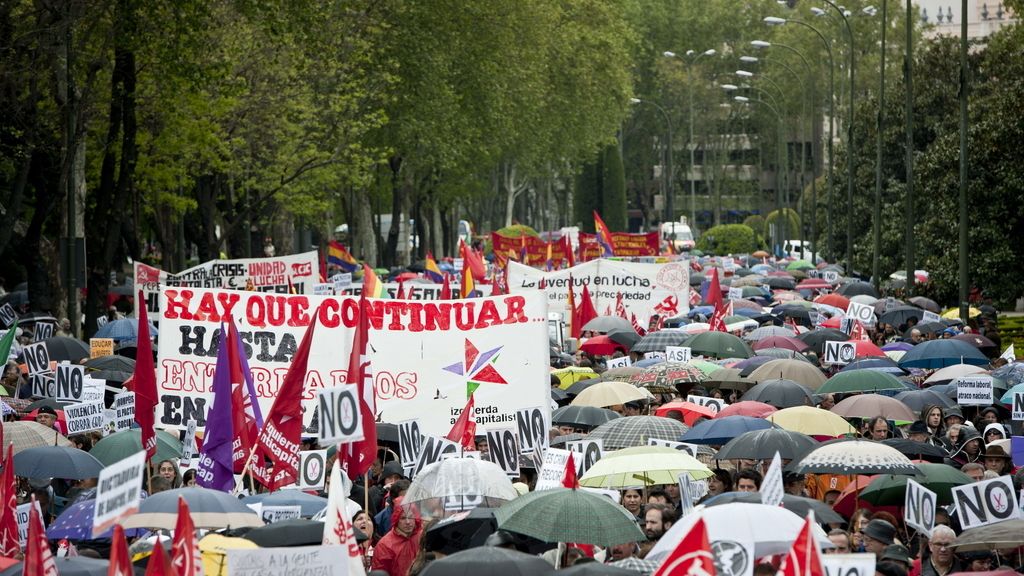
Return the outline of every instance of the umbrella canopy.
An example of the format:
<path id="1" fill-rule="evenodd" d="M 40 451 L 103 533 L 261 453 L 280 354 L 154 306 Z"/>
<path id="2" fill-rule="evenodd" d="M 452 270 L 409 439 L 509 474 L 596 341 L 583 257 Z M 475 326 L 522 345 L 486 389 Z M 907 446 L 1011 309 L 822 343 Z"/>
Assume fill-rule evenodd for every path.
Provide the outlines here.
<path id="1" fill-rule="evenodd" d="M 899 361 L 900 366 L 907 368 L 940 368 L 962 363 L 983 366 L 987 365 L 990 361 L 979 350 L 964 342 L 952 339 L 940 339 L 920 343 L 906 353 Z"/>
<path id="2" fill-rule="evenodd" d="M 138 319 L 134 318 L 124 318 L 108 322 L 98 329 L 93 337 L 98 338 L 108 338 L 112 339 L 116 342 L 127 341 L 138 341 Z M 154 338 L 159 334 L 157 329 L 150 321 L 149 326 L 150 338 Z"/>
<path id="3" fill-rule="evenodd" d="M 644 540 L 644 536 L 637 525 L 636 520 L 629 512 L 605 497 L 582 490 L 556 488 L 548 490 L 530 492 L 499 508 L 495 513 L 499 528 L 528 535 L 546 542 L 572 542 L 605 546 L 610 546 Z M 490 569 L 485 573 L 493 573 Z"/>
<path id="4" fill-rule="evenodd" d="M 485 574 L 497 576 L 546 576 L 555 572 L 553 566 L 539 556 L 495 546 L 481 546 L 457 552 L 451 555 L 430 562 L 422 572 L 422 576 L 469 576 L 479 574 Z"/>
<path id="5" fill-rule="evenodd" d="M 574 384 L 580 381 L 590 379 L 597 378 L 599 375 L 590 368 L 584 367 L 577 367 L 576 366 L 552 370 L 551 374 L 557 377 L 560 382 L 560 388 L 565 389 Z"/>
<path id="6" fill-rule="evenodd" d="M 799 335 L 798 338 L 803 341 L 820 356 L 822 355 L 826 341 L 848 341 L 850 337 L 845 333 L 839 330 L 831 328 L 825 328 L 823 329 L 818 329 Z"/>
<path id="7" fill-rule="evenodd" d="M 778 378 L 764 380 L 744 393 L 741 400 L 762 402 L 780 408 L 785 408 L 811 404 L 814 391 L 792 380 Z"/>
<path id="8" fill-rule="evenodd" d="M 979 334 L 958 334 L 951 339 L 955 340 L 962 341 L 983 351 L 994 351 L 998 346 L 988 338 Z"/>
<path id="9" fill-rule="evenodd" d="M 915 475 L 919 473 L 918 469 L 909 459 L 894 448 L 880 443 L 861 439 L 840 439 L 824 443 L 810 452 L 797 463 L 791 465 L 796 473 L 817 473 L 846 475 L 863 474 L 892 474 Z"/>
<path id="10" fill-rule="evenodd" d="M 109 568 L 109 560 L 79 556 L 54 557 L 58 575 L 63 576 L 107 576 Z M 20 562 L 7 568 L 0 572 L 0 576 L 23 576 L 24 564 Z M 141 570 L 136 572 L 142 574 Z"/>
<path id="11" fill-rule="evenodd" d="M 728 332 L 704 332 L 693 337 L 687 342 L 693 354 L 719 358 L 748 358 L 754 355 L 753 350 L 741 339 Z"/>
<path id="12" fill-rule="evenodd" d="M 696 510 L 679 520 L 662 537 L 644 559 L 663 561 L 679 544 L 683 537 L 699 518 L 704 520 L 711 545 L 721 541 L 745 541 L 753 543 L 755 557 L 787 553 L 805 523 L 804 518 L 782 507 L 755 503 L 745 503 L 735 502 Z M 831 543 L 819 526 L 813 525 L 814 538 L 821 546 L 827 546 Z"/>
<path id="13" fill-rule="evenodd" d="M 152 495 L 141 502 L 139 512 L 126 518 L 122 523 L 123 528 L 155 528 L 173 530 L 176 524 L 178 512 L 178 500 L 181 496 L 188 504 L 193 522 L 196 528 L 206 528 L 210 529 L 256 527 L 264 525 L 261 518 L 237 498 L 228 493 L 197 487 L 191 487 L 165 491 Z"/>
<path id="14" fill-rule="evenodd" d="M 424 518 L 438 517 L 438 511 L 447 515 L 480 505 L 491 507 L 496 507 L 517 497 L 518 493 L 503 470 L 495 463 L 473 458 L 450 458 L 426 466 L 416 476 L 405 495 L 404 503 L 415 504 Z"/>
<path id="15" fill-rule="evenodd" d="M 90 349 L 88 345 L 80 340 L 74 338 L 62 336 L 55 336 L 42 341 L 49 352 L 50 360 L 58 362 L 66 361 L 77 363 L 82 360 L 90 357 Z"/>
<path id="16" fill-rule="evenodd" d="M 840 286 L 837 292 L 843 296 L 850 297 L 860 295 L 868 295 L 878 299 L 878 294 L 871 283 L 860 281 L 854 281 Z"/>
<path id="17" fill-rule="evenodd" d="M 660 446 L 638 446 L 612 452 L 607 454 L 591 466 L 579 480 L 581 486 L 600 488 L 623 488 L 640 484 L 647 486 L 661 484 L 672 484 L 676 482 L 680 473 L 687 472 L 695 480 L 709 478 L 713 474 L 706 466 L 685 452 L 671 448 Z"/>
<path id="18" fill-rule="evenodd" d="M 747 379 L 759 382 L 771 379 L 785 379 L 794 381 L 816 391 L 826 382 L 826 375 L 814 365 L 804 361 L 788 359 L 774 359 L 760 366 L 748 375 Z"/>
<path id="19" fill-rule="evenodd" d="M 925 384 L 931 385 L 948 382 L 966 376 L 972 376 L 986 373 L 985 369 L 979 366 L 968 364 L 956 364 L 936 370 L 925 380 Z"/>
<path id="20" fill-rule="evenodd" d="M 634 365 L 630 366 L 622 366 L 613 368 L 605 371 L 600 377 L 603 380 L 609 381 L 613 380 L 620 381 L 628 381 L 634 376 L 638 374 L 644 370 L 644 367 L 640 367 L 639 365 Z M 657 364 L 664 361 L 661 359 L 653 359 L 646 359 L 649 360 L 654 360 Z"/>
<path id="21" fill-rule="evenodd" d="M 586 340 L 579 348 L 585 352 L 598 356 L 610 356 L 617 352 L 625 352 L 629 348 L 613 340 L 608 335 L 599 335 Z"/>
<path id="22" fill-rule="evenodd" d="M 768 416 L 768 420 L 781 427 L 793 431 L 800 432 L 809 436 L 815 436 L 836 437 L 848 434 L 855 434 L 856 430 L 843 418 L 826 410 L 808 406 L 798 406 L 781 410 Z"/>
<path id="23" fill-rule="evenodd" d="M 779 428 L 769 428 L 761 430 L 757 430 L 745 433 L 735 438 L 723 446 L 715 457 L 720 460 L 739 459 L 748 459 L 759 460 L 772 458 L 777 451 L 781 458 L 791 460 L 801 457 L 819 444 L 808 435 Z"/>
<path id="24" fill-rule="evenodd" d="M 64 538 L 75 541 L 92 539 L 92 528 L 95 509 L 95 499 L 80 500 L 69 506 L 46 528 L 47 539 L 58 540 Z M 126 530 L 126 537 L 138 537 L 146 532 L 142 529 Z M 112 526 L 108 531 L 95 539 L 109 539 L 113 531 Z"/>
<path id="25" fill-rule="evenodd" d="M 607 333 L 617 329 L 624 331 L 633 329 L 631 322 L 627 319 L 617 316 L 599 316 L 586 323 L 582 328 L 583 331 L 590 331 Z"/>
<path id="26" fill-rule="evenodd" d="M 920 308 L 912 306 L 897 306 L 886 309 L 878 318 L 878 321 L 895 326 L 900 326 L 905 324 L 912 318 L 919 320 L 923 317 L 924 311 Z"/>
<path id="27" fill-rule="evenodd" d="M 957 552 L 996 550 L 1000 549 L 1015 548 L 1024 544 L 1024 520 L 1017 519 L 1003 521 L 988 525 L 966 530 L 955 539 L 952 546 Z"/>
<path id="28" fill-rule="evenodd" d="M 707 377 L 705 373 L 691 363 L 671 362 L 662 362 L 643 370 L 630 378 L 629 382 L 635 386 L 644 388 L 653 393 L 685 393 L 695 385 L 704 381 Z"/>
<path id="29" fill-rule="evenodd" d="M 616 328 L 608 332 L 607 335 L 611 340 L 624 346 L 628 349 L 631 349 L 634 345 L 638 343 L 641 337 L 631 326 L 628 330 Z"/>
<path id="30" fill-rule="evenodd" d="M 553 412 L 551 421 L 553 425 L 562 425 L 571 426 L 588 430 L 620 417 L 620 415 L 614 411 L 592 406 L 565 406 L 558 409 Z"/>
<path id="31" fill-rule="evenodd" d="M 799 352 L 782 348 L 764 348 L 755 351 L 755 354 L 759 356 L 766 356 L 777 359 L 792 359 L 808 361 L 806 357 Z"/>
<path id="32" fill-rule="evenodd" d="M 747 416 L 757 418 L 763 418 L 777 411 L 775 407 L 762 402 L 748 401 L 741 401 L 729 405 L 723 408 L 716 416 L 716 418 L 723 418 L 731 416 Z"/>
<path id="33" fill-rule="evenodd" d="M 658 407 L 655 412 L 655 416 L 662 417 L 668 417 L 671 412 L 676 411 L 682 414 L 684 423 L 688 426 L 692 426 L 699 418 L 713 418 L 717 413 L 711 408 L 687 401 L 668 402 Z"/>
<path id="34" fill-rule="evenodd" d="M 845 519 L 824 502 L 811 498 L 802 497 L 784 493 L 782 507 L 802 517 L 806 517 L 813 510 L 816 522 L 825 523 L 835 523 L 839 524 L 846 523 Z M 722 505 L 735 502 L 760 504 L 762 495 L 758 493 L 740 492 L 726 492 L 713 497 L 704 502 L 705 506 L 711 506 Z"/>
<path id="35" fill-rule="evenodd" d="M 558 570 L 555 574 L 569 576 L 636 576 L 637 571 L 627 568 L 594 562 L 586 562 Z"/>
<path id="36" fill-rule="evenodd" d="M 645 390 L 636 387 L 626 382 L 610 381 L 603 381 L 588 387 L 581 392 L 572 400 L 571 405 L 578 406 L 591 406 L 600 408 L 625 404 L 627 402 L 643 400 L 651 398 L 651 394 Z"/>
<path id="37" fill-rule="evenodd" d="M 839 372 L 826 381 L 817 391 L 819 394 L 834 393 L 873 392 L 883 390 L 903 390 L 907 387 L 899 380 L 890 374 L 884 372 L 869 370 L 859 370 L 848 372 Z"/>
<path id="38" fill-rule="evenodd" d="M 801 352 L 808 349 L 808 345 L 794 336 L 771 336 L 759 340 L 753 345 L 753 349 L 756 351 L 768 348 L 781 348 L 797 352 Z"/>
<path id="39" fill-rule="evenodd" d="M 992 371 L 993 376 L 1002 380 L 1010 387 L 1015 386 L 1024 382 L 1024 363 L 1014 362 L 1000 367 Z"/>
<path id="40" fill-rule="evenodd" d="M 118 382 L 125 382 L 133 375 L 135 362 L 133 359 L 118 355 L 109 355 L 90 359 L 83 363 L 87 370 L 87 375 L 99 379 Z"/>
<path id="41" fill-rule="evenodd" d="M 795 336 L 795 332 L 788 327 L 780 326 L 762 326 L 744 335 L 743 339 L 749 342 L 755 342 L 767 338 L 776 336 L 789 337 Z"/>
<path id="42" fill-rule="evenodd" d="M 705 387 L 730 389 L 743 391 L 747 390 L 755 384 L 741 376 L 741 370 L 734 368 L 722 368 L 711 373 L 703 383 Z"/>
<path id="43" fill-rule="evenodd" d="M 850 302 L 850 300 L 841 294 L 832 293 L 828 294 L 822 295 L 814 299 L 814 302 L 834 307 L 844 311 L 848 309 Z"/>
<path id="44" fill-rule="evenodd" d="M 496 508 L 478 507 L 471 510 L 453 515 L 435 522 L 424 534 L 427 550 L 437 550 L 448 556 L 462 550 L 483 546 L 490 535 L 497 531 L 497 521 L 494 515 Z M 524 550 L 529 553 L 538 554 L 553 547 L 553 546 L 530 537 L 512 532 L 507 532 L 512 538 L 517 550 Z"/>
<path id="45" fill-rule="evenodd" d="M 660 563 L 651 560 L 641 559 L 636 556 L 613 562 L 607 565 L 625 569 L 631 571 L 632 575 L 651 576 L 655 573 L 660 565 Z"/>
<path id="46" fill-rule="evenodd" d="M 35 478 L 84 479 L 98 477 L 104 465 L 89 453 L 73 447 L 63 446 L 46 446 L 25 449 L 14 454 L 14 469 L 17 476 Z"/>
<path id="47" fill-rule="evenodd" d="M 68 447 L 73 446 L 69 440 L 54 429 L 32 421 L 18 421 L 14 422 L 3 422 L 4 443 L 13 443 L 13 448 L 15 455 L 25 450 L 37 447 L 56 446 Z"/>
<path id="48" fill-rule="evenodd" d="M 141 430 L 136 428 L 123 431 L 110 435 L 96 443 L 89 453 L 105 465 L 111 465 L 142 450 L 141 437 Z M 167 432 L 158 429 L 156 434 L 157 448 L 156 455 L 150 460 L 159 461 L 181 457 L 182 447 L 178 439 Z"/>
<path id="49" fill-rule="evenodd" d="M 610 421 L 594 429 L 587 437 L 592 438 L 599 438 L 603 440 L 604 450 L 615 450 L 637 446 L 646 446 L 650 438 L 677 441 L 688 428 L 684 424 L 672 419 L 653 416 L 629 416 Z"/>
<path id="50" fill-rule="evenodd" d="M 656 351 L 665 351 L 667 346 L 682 346 L 684 341 L 691 336 L 683 331 L 672 329 L 663 329 L 648 334 L 639 340 L 631 349 L 632 352 L 641 353 Z"/>
<path id="51" fill-rule="evenodd" d="M 304 517 L 311 517 L 327 507 L 327 499 L 319 496 L 309 494 L 300 490 L 292 489 L 287 489 L 268 494 L 264 493 L 247 496 L 241 500 L 246 504 L 261 503 L 265 506 L 299 506 L 301 510 L 300 515 Z"/>
<path id="52" fill-rule="evenodd" d="M 912 297 L 907 301 L 911 304 L 925 310 L 938 314 L 941 310 L 937 303 L 933 300 L 925 297 L 918 296 L 916 297 Z"/>
<path id="53" fill-rule="evenodd" d="M 921 442 L 900 438 L 892 438 L 890 439 L 882 440 L 881 443 L 894 448 L 912 460 L 925 460 L 929 462 L 943 463 L 950 456 L 944 448 L 925 442 Z"/>
<path id="54" fill-rule="evenodd" d="M 894 398 L 907 406 L 910 410 L 917 411 L 923 410 L 926 406 L 937 405 L 944 408 L 955 406 L 957 404 L 947 396 L 936 392 L 930 389 L 924 389 L 920 390 L 908 390 L 897 394 Z"/>
<path id="55" fill-rule="evenodd" d="M 681 436 L 680 441 L 695 444 L 722 445 L 747 432 L 771 428 L 772 424 L 764 419 L 745 416 L 729 416 L 722 418 L 717 418 L 699 423 Z"/>
<path id="56" fill-rule="evenodd" d="M 948 505 L 954 502 L 951 491 L 953 487 L 965 485 L 974 482 L 971 478 L 959 470 L 945 464 L 927 463 L 919 463 L 918 468 L 921 474 L 913 479 L 936 494 L 937 505 Z M 901 475 L 884 474 L 876 476 L 867 487 L 860 491 L 860 499 L 875 505 L 885 505 L 902 506 L 905 501 L 905 493 L 907 482 L 907 476 Z"/>
<path id="57" fill-rule="evenodd" d="M 604 379 L 599 377 L 600 378 L 595 378 L 581 381 L 573 384 L 564 390 L 568 396 L 576 396 L 588 388 L 592 386 L 605 381 Z"/>
<path id="58" fill-rule="evenodd" d="M 876 394 L 863 394 L 848 397 L 836 404 L 830 411 L 845 418 L 872 418 L 876 416 L 881 416 L 888 420 L 907 423 L 917 420 L 917 415 L 913 412 L 902 402 L 893 398 Z"/>
<path id="59" fill-rule="evenodd" d="M 242 537 L 251 541 L 261 547 L 288 547 L 312 545 L 320 545 L 323 541 L 324 522 L 311 520 L 303 518 L 285 520 L 254 528 L 246 532 Z"/>
<path id="60" fill-rule="evenodd" d="M 859 370 L 873 370 L 888 373 L 897 376 L 907 374 L 907 371 L 902 368 L 894 361 L 887 357 L 869 357 L 857 359 L 840 369 L 840 372 L 847 372 Z"/>
<path id="61" fill-rule="evenodd" d="M 256 544 L 243 538 L 228 537 L 215 533 L 208 533 L 199 542 L 203 565 L 204 573 L 209 576 L 223 576 L 226 572 L 227 561 L 226 556 L 228 550 L 237 549 L 250 549 L 259 548 Z"/>

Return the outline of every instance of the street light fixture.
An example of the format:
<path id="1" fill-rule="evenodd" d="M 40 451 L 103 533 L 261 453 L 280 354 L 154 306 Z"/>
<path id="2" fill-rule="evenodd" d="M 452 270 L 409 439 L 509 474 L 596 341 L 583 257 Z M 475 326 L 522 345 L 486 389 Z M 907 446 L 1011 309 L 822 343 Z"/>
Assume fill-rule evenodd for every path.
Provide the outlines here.
<path id="1" fill-rule="evenodd" d="M 749 78 L 754 76 L 754 73 L 749 71 L 743 70 L 738 70 L 734 73 L 738 76 L 745 77 Z"/>
<path id="2" fill-rule="evenodd" d="M 759 62 L 759 58 L 753 56 L 749 56 L 743 55 L 745 56 L 740 56 L 740 61 L 746 63 L 755 63 Z"/>

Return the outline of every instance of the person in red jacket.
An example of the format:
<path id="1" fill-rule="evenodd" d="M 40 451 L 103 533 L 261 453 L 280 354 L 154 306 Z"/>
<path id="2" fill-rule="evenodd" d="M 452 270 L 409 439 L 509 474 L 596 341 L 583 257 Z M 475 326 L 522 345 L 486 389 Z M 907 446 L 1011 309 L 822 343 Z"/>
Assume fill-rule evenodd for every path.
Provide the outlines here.
<path id="1" fill-rule="evenodd" d="M 409 570 L 419 551 L 419 543 L 422 532 L 422 520 L 415 506 L 404 506 L 401 502 L 401 498 L 394 501 L 394 509 L 390 531 L 382 538 L 375 548 L 372 563 L 372 569 L 385 571 L 391 576 L 407 576 Z"/>

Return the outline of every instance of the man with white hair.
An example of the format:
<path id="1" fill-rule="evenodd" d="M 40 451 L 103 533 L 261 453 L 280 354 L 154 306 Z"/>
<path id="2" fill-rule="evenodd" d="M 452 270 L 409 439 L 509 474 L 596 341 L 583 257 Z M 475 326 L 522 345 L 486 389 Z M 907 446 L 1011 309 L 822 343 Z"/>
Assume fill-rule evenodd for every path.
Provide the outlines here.
<path id="1" fill-rule="evenodd" d="M 922 561 L 920 576 L 944 576 L 948 574 L 962 571 L 950 546 L 956 538 L 955 532 L 946 525 L 935 525 L 928 544 L 930 553 L 928 558 Z"/>

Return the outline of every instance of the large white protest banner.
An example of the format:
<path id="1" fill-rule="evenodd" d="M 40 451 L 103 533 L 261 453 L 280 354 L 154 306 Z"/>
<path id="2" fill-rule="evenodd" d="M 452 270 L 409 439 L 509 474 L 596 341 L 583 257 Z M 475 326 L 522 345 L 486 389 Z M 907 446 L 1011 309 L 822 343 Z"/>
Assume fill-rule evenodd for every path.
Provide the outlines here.
<path id="1" fill-rule="evenodd" d="M 146 462 L 144 450 L 123 459 L 101 470 L 97 484 L 92 530 L 92 537 L 96 538 L 108 530 L 121 519 L 138 511 L 143 483 Z"/>
<path id="2" fill-rule="evenodd" d="M 319 257 L 316 250 L 299 254 L 263 258 L 212 260 L 175 274 L 138 262 L 134 262 L 134 290 L 141 290 L 152 322 L 159 324 L 159 291 L 161 286 L 200 288 L 218 288 L 267 292 L 288 293 L 290 287 L 300 294 L 311 294 L 315 284 L 319 283 Z M 140 302 L 135 298 L 135 317 L 139 316 Z"/>
<path id="3" fill-rule="evenodd" d="M 402 288 L 406 300 L 441 300 L 443 285 L 434 283 L 404 282 Z M 362 283 L 347 285 L 340 290 L 336 290 L 336 294 L 344 296 L 359 296 L 362 291 Z M 397 298 L 399 289 L 399 283 L 382 283 L 383 293 L 388 298 Z M 450 297 L 454 299 L 460 298 L 461 286 L 456 282 L 449 282 L 449 289 Z M 488 284 L 476 284 L 474 289 L 483 296 L 490 296 L 492 285 Z"/>
<path id="4" fill-rule="evenodd" d="M 311 546 L 276 548 L 232 549 L 227 551 L 227 574 L 234 576 L 268 576 L 274 574 L 286 574 L 292 576 L 348 576 L 347 567 L 344 561 L 348 554 L 344 547 L 335 545 L 329 546 Z"/>
<path id="5" fill-rule="evenodd" d="M 92 402 L 73 404 L 65 406 L 64 409 L 68 436 L 79 434 L 90 431 L 102 429 L 105 423 L 104 405 L 101 400 L 100 402 Z"/>
<path id="6" fill-rule="evenodd" d="M 508 286 L 513 293 L 536 291 L 542 279 L 545 284 L 551 312 L 563 313 L 567 311 L 569 277 L 572 277 L 577 298 L 585 284 L 598 313 L 615 306 L 616 298 L 620 293 L 628 315 L 636 316 L 641 325 L 646 326 L 651 316 L 656 314 L 664 318 L 677 316 L 688 312 L 689 284 L 689 270 L 687 261 L 678 261 L 658 264 L 627 262 L 599 259 L 565 269 L 547 272 L 514 262 L 508 263 Z"/>
<path id="7" fill-rule="evenodd" d="M 821 564 L 826 576 L 874 576 L 876 559 L 875 554 L 865 553 L 856 553 L 852 554 L 823 554 L 820 556 L 821 560 Z"/>
<path id="8" fill-rule="evenodd" d="M 539 406 L 544 421 L 550 422 L 547 332 L 547 301 L 543 292 L 537 292 L 453 301 L 425 302 L 368 299 L 369 337 L 368 355 L 374 380 L 378 420 L 393 423 L 417 418 L 421 434 L 447 435 L 464 405 L 467 389 L 475 386 L 476 417 L 478 426 L 514 424 L 517 410 Z M 317 406 L 317 390 L 346 384 L 349 352 L 358 318 L 359 300 L 351 297 L 276 294 L 230 290 L 165 288 L 161 293 L 161 332 L 158 363 L 159 427 L 180 428 L 194 417 L 202 428 L 210 404 L 220 321 L 230 315 L 237 324 L 263 414 L 267 414 L 313 315 L 318 314 L 315 339 L 312 343 L 302 400 L 307 427 Z"/>

